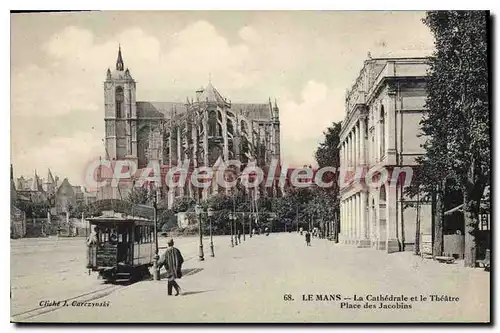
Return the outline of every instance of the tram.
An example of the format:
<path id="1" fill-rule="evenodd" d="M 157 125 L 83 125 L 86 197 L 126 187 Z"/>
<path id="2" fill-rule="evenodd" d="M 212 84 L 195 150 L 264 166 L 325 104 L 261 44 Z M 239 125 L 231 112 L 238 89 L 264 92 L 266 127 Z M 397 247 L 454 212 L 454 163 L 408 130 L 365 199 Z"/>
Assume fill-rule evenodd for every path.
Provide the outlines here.
<path id="1" fill-rule="evenodd" d="M 126 280 L 130 281 L 139 280 L 146 276 L 149 276 L 149 267 L 152 266 L 155 253 L 155 246 L 154 223 L 152 219 L 120 212 L 113 210 L 105 210 L 98 216 L 87 218 L 90 229 L 90 234 L 87 240 L 87 251 L 88 256 L 87 269 L 98 273 L 100 277 L 107 281 L 111 281 Z"/>

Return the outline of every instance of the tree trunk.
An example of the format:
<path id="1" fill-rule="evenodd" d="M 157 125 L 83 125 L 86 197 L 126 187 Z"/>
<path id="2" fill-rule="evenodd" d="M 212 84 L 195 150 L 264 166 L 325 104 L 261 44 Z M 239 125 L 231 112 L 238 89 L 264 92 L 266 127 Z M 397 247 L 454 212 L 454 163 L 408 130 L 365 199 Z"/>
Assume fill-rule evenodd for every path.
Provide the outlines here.
<path id="1" fill-rule="evenodd" d="M 441 182 L 437 187 L 436 195 L 435 218 L 434 230 L 433 249 L 433 257 L 442 256 L 443 252 L 444 239 L 443 238 L 444 213 L 444 199 L 443 194 L 445 193 L 445 189 L 443 185 L 444 182 Z"/>
<path id="2" fill-rule="evenodd" d="M 420 252 L 420 209 L 419 192 L 417 192 L 416 215 L 416 228 L 415 237 L 414 254 L 419 256 Z M 420 190 L 420 189 L 421 188 L 417 189 Z"/>
<path id="3" fill-rule="evenodd" d="M 464 267 L 475 267 L 476 253 L 476 233 L 478 225 L 478 215 L 476 211 L 474 202 L 467 190 L 463 190 L 463 202 L 464 224 L 465 238 L 464 261 Z"/>

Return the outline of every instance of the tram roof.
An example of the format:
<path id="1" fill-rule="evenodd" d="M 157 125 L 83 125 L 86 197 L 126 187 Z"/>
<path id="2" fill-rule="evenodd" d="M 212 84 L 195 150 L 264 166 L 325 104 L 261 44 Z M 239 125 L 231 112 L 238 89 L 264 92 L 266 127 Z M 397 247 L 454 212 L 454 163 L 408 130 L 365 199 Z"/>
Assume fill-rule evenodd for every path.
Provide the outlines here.
<path id="1" fill-rule="evenodd" d="M 88 221 L 93 222 L 104 222 L 123 223 L 146 222 L 152 223 L 153 221 L 152 220 L 136 216 L 109 216 L 101 215 L 103 216 L 93 217 L 87 218 Z"/>

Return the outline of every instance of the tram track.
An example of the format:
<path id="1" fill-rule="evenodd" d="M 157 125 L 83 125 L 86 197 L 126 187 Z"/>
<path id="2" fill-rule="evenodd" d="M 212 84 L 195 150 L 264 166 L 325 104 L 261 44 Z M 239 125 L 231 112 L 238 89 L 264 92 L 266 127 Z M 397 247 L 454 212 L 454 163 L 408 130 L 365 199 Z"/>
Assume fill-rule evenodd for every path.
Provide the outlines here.
<path id="1" fill-rule="evenodd" d="M 132 286 L 138 283 L 149 280 L 141 280 L 143 281 L 131 282 L 124 284 L 115 284 L 102 288 L 84 293 L 68 298 L 60 300 L 62 304 L 70 304 L 75 301 L 82 302 L 88 302 L 96 300 L 109 295 L 115 292 Z M 59 310 L 66 306 L 38 306 L 38 307 L 27 310 L 11 315 L 11 322 L 20 323 L 32 318 L 51 312 Z M 185 259 L 185 263 L 197 257 L 196 250 L 193 254 L 191 251 Z M 184 246 L 196 243 L 196 241 L 183 244 Z"/>

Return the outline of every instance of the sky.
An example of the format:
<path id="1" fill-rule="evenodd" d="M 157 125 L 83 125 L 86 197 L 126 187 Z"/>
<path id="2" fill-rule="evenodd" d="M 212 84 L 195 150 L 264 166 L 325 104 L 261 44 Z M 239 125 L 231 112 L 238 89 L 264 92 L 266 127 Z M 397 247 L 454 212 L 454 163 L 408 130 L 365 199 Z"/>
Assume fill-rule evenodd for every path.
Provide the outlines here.
<path id="1" fill-rule="evenodd" d="M 46 177 L 48 168 L 61 179 L 68 177 L 72 185 L 83 184 L 86 166 L 104 154 L 104 101 L 103 84 L 107 67 L 114 68 L 119 43 L 122 49 L 124 63 L 137 83 L 137 101 L 185 101 L 187 96 L 193 97 L 197 89 L 207 84 L 210 76 L 213 84 L 224 96 L 235 102 L 266 103 L 269 98 L 277 100 L 280 110 L 281 132 L 281 152 L 284 163 L 297 166 L 314 163 L 314 152 L 323 138 L 323 131 L 334 122 L 344 119 L 345 93 L 354 82 L 370 52 L 372 57 L 425 56 L 433 51 L 433 36 L 422 22 L 425 12 L 402 11 L 398 12 L 281 11 L 211 11 L 143 11 L 139 12 L 103 12 L 11 14 L 11 157 L 15 176 L 31 177 L 36 169 L 39 176 Z"/>

